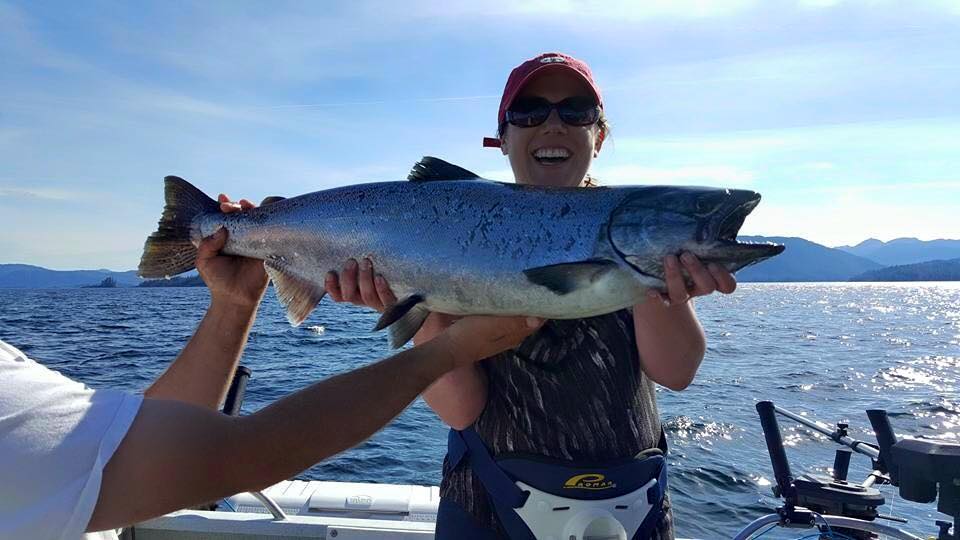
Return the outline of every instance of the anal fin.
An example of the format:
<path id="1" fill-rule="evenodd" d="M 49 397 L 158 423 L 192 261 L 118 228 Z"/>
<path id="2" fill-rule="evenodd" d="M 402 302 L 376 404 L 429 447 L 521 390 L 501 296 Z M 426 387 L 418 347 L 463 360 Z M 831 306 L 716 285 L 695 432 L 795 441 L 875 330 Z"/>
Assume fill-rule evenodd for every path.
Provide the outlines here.
<path id="1" fill-rule="evenodd" d="M 268 260 L 263 263 L 273 284 L 279 301 L 286 310 L 288 321 L 294 326 L 298 326 L 306 319 L 326 293 L 322 284 L 318 284 L 295 275 L 282 261 Z"/>
<path id="2" fill-rule="evenodd" d="M 562 295 L 568 294 L 582 288 L 586 288 L 597 282 L 606 272 L 616 268 L 618 263 L 605 259 L 596 259 L 577 262 L 556 264 L 528 269 L 523 272 L 532 283 L 543 286 L 556 293 Z"/>

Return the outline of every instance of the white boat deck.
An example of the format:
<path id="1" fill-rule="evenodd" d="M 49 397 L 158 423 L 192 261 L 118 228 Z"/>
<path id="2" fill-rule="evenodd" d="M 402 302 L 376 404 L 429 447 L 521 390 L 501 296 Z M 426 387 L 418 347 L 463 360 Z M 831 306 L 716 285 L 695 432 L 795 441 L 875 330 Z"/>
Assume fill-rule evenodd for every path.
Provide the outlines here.
<path id="1" fill-rule="evenodd" d="M 125 532 L 124 537 L 138 540 L 187 539 L 223 540 L 243 538 L 297 539 L 306 538 L 329 538 L 339 540 L 364 539 L 410 539 L 427 540 L 433 538 L 439 498 L 439 487 L 425 486 L 312 481 L 283 481 L 263 491 L 287 515 L 285 519 L 277 519 L 253 495 L 245 493 L 230 497 L 215 511 L 187 510 L 172 513 L 140 524 Z"/>
<path id="2" fill-rule="evenodd" d="M 287 515 L 279 520 L 251 494 L 239 494 L 222 501 L 216 511 L 183 510 L 141 523 L 124 531 L 120 538 L 126 540 L 230 540 L 264 538 L 272 540 L 326 539 L 335 540 L 433 540 L 439 499 L 439 487 L 426 486 L 311 481 L 283 481 L 263 491 Z"/>

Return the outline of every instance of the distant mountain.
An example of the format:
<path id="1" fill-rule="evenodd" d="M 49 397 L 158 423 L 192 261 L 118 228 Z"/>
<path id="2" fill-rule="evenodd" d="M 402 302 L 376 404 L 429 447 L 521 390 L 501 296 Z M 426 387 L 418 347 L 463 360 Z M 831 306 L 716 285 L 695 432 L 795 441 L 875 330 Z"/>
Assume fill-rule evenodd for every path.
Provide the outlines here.
<path id="1" fill-rule="evenodd" d="M 107 278 L 112 278 L 118 287 L 125 287 L 136 286 L 142 280 L 136 275 L 136 271 L 117 272 L 104 269 L 98 270 L 78 270 L 64 271 L 52 270 L 36 266 L 23 264 L 0 264 L 0 288 L 73 288 L 100 284 Z"/>
<path id="2" fill-rule="evenodd" d="M 738 240 L 750 242 L 771 242 L 785 245 L 786 249 L 782 254 L 739 271 L 736 276 L 738 281 L 747 282 L 831 281 L 846 281 L 855 276 L 871 270 L 879 269 L 883 266 L 870 260 L 843 251 L 818 244 L 801 238 L 785 237 L 740 236 Z"/>
<path id="3" fill-rule="evenodd" d="M 851 281 L 960 281 L 960 258 L 948 260 L 937 260 L 907 265 L 892 266 L 863 273 L 852 278 Z"/>
<path id="4" fill-rule="evenodd" d="M 960 257 L 960 240 L 943 239 L 927 241 L 922 241 L 915 238 L 900 238 L 885 242 L 871 238 L 853 246 L 841 246 L 837 248 L 861 257 L 867 258 L 884 265 L 903 265 L 935 260 L 948 260 Z"/>

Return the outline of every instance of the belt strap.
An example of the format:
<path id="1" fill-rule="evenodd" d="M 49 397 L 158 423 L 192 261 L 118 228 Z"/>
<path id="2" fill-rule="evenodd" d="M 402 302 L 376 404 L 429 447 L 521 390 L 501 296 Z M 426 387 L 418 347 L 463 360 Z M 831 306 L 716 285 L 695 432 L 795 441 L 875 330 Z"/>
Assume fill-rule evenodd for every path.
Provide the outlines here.
<path id="1" fill-rule="evenodd" d="M 494 461 L 489 451 L 473 429 L 459 431 L 451 429 L 448 438 L 448 458 L 452 469 L 469 453 L 471 466 L 489 494 L 498 502 L 511 508 L 520 508 L 526 501 L 528 493 L 521 490 Z"/>
<path id="2" fill-rule="evenodd" d="M 514 510 L 524 505 L 530 493 L 520 489 L 495 461 L 487 448 L 472 427 L 461 431 L 450 429 L 448 437 L 448 464 L 451 469 L 456 467 L 469 454 L 471 467 L 490 496 L 491 502 L 510 540 L 536 540 L 526 524 Z M 658 475 L 657 482 L 647 494 L 648 501 L 657 501 L 641 524 L 632 540 L 649 540 L 666 511 L 663 504 L 667 483 L 667 467 L 665 461 Z M 664 450 L 667 444 L 665 435 L 662 430 L 658 446 Z"/>

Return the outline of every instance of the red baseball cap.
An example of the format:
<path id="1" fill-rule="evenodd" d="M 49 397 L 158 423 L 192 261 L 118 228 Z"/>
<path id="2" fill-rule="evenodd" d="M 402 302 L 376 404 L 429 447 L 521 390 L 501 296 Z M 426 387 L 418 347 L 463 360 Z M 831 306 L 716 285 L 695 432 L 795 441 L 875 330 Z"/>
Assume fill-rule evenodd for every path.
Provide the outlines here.
<path id="1" fill-rule="evenodd" d="M 599 87 L 594 80 L 591 70 L 585 62 L 559 52 L 547 52 L 539 55 L 522 63 L 511 71 L 505 86 L 499 108 L 498 115 L 498 126 L 502 125 L 505 120 L 506 111 L 526 84 L 532 80 L 534 76 L 548 70 L 566 70 L 578 76 L 590 87 L 598 105 L 602 108 L 603 104 L 601 93 Z M 484 147 L 500 147 L 500 140 L 496 138 L 485 137 L 483 141 Z"/>

